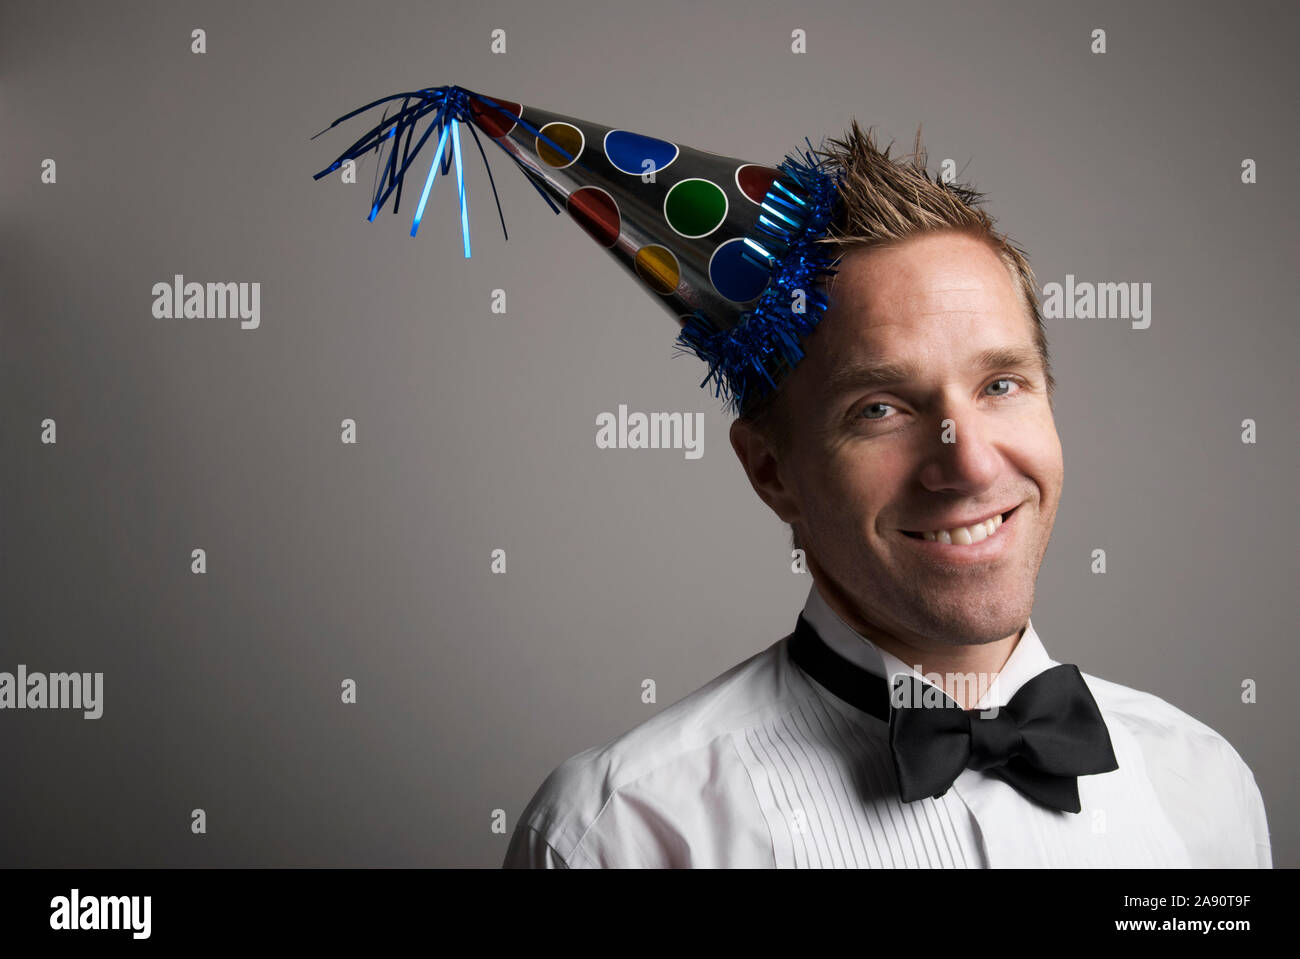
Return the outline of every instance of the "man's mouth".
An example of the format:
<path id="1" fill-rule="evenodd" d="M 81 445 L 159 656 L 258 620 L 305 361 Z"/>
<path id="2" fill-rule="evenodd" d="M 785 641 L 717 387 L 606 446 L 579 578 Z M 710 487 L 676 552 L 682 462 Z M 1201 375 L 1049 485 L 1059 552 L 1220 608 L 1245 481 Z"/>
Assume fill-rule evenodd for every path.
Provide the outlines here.
<path id="1" fill-rule="evenodd" d="M 1017 506 L 987 518 L 974 522 L 946 528 L 918 531 L 900 530 L 903 534 L 912 538 L 951 545 L 964 546 L 974 545 L 996 534 L 1001 525 L 1019 508 Z"/>

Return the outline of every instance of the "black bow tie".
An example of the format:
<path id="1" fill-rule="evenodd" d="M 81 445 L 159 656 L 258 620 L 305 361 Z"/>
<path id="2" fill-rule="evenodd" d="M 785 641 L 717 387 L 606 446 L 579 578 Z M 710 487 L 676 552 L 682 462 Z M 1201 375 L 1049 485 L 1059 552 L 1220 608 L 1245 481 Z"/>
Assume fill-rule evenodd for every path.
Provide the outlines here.
<path id="1" fill-rule="evenodd" d="M 1024 684 L 1006 704 L 995 711 L 965 710 L 940 690 L 915 675 L 897 681 L 892 700 L 886 680 L 859 667 L 829 648 L 801 613 L 788 647 L 791 660 L 831 693 L 889 724 L 891 749 L 902 802 L 942 796 L 965 767 L 982 770 L 999 777 L 1027 797 L 1052 808 L 1075 813 L 1081 812 L 1076 777 L 1112 771 L 1118 768 L 1105 722 L 1077 666 L 1064 664 L 1049 668 Z"/>

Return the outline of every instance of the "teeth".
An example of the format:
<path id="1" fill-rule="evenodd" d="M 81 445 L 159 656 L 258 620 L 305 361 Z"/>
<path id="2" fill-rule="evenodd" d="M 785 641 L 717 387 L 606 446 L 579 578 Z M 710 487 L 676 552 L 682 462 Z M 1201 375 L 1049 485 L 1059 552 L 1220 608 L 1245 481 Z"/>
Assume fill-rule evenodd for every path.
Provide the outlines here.
<path id="1" fill-rule="evenodd" d="M 1002 523 L 1001 515 L 997 515 L 989 520 L 969 527 L 958 528 L 950 530 L 928 531 L 922 534 L 926 541 L 935 541 L 947 544 L 970 545 L 979 542 L 992 535 Z"/>

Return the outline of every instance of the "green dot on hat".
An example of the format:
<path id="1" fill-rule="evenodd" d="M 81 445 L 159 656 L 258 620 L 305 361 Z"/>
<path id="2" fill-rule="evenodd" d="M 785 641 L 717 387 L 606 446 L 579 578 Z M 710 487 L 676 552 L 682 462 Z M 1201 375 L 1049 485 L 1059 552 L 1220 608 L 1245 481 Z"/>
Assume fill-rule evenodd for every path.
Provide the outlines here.
<path id="1" fill-rule="evenodd" d="M 674 231 L 687 238 L 696 238 L 706 236 L 718 228 L 725 219 L 728 207 L 727 195 L 715 182 L 700 178 L 691 178 L 680 181 L 671 188 L 665 198 L 664 211 L 665 218 Z"/>

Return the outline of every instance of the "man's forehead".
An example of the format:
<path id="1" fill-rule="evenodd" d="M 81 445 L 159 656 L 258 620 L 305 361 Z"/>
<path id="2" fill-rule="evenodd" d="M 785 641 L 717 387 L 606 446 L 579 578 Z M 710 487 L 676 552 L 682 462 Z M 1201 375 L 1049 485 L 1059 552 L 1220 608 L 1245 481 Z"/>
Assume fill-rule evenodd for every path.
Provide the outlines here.
<path id="1" fill-rule="evenodd" d="M 954 288 L 936 294 L 913 294 L 907 315 L 874 316 L 867 312 L 828 316 L 808 345 L 800 389 L 812 395 L 823 395 L 853 388 L 909 382 L 946 369 L 980 372 L 997 368 L 1035 369 L 1042 364 L 1030 319 L 1018 304 L 991 310 L 980 289 Z"/>
<path id="2" fill-rule="evenodd" d="M 829 307 L 833 311 L 841 301 L 849 309 L 945 296 L 949 292 L 970 299 L 982 293 L 993 300 L 1019 295 L 1015 269 L 994 250 L 986 239 L 957 233 L 938 231 L 880 246 L 866 246 L 848 250 L 836 261 L 837 273 L 829 282 Z"/>
<path id="3" fill-rule="evenodd" d="M 953 278 L 953 286 L 936 286 L 904 293 L 898 296 L 899 305 L 913 315 L 924 316 L 984 312 L 991 306 L 1002 303 L 1003 298 L 984 287 L 971 286 L 967 278 Z"/>
<path id="4" fill-rule="evenodd" d="M 885 360 L 925 362 L 940 353 L 944 359 L 959 360 L 992 348 L 1034 347 L 1033 323 L 1019 302 L 990 301 L 986 292 L 978 288 L 963 287 L 907 294 L 904 310 L 842 310 L 825 318 L 808 346 L 808 364 L 823 373 L 843 364 Z"/>
<path id="5" fill-rule="evenodd" d="M 997 260 L 991 270 L 989 264 L 966 259 L 933 264 L 921 274 L 905 270 L 862 273 L 846 278 L 849 282 L 832 284 L 828 296 L 828 318 L 851 316 L 860 323 L 943 313 L 980 312 L 1000 312 L 1020 301 L 1020 293 L 1009 271 Z"/>
<path id="6" fill-rule="evenodd" d="M 884 365 L 930 367 L 936 364 L 982 368 L 992 353 L 1037 353 L 1033 319 L 1025 308 L 1021 292 L 1010 269 L 984 242 L 963 236 L 938 235 L 913 239 L 897 247 L 856 249 L 840 259 L 839 272 L 828 289 L 828 312 L 807 344 L 803 388 L 821 392 L 818 387 L 844 369 Z"/>

